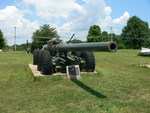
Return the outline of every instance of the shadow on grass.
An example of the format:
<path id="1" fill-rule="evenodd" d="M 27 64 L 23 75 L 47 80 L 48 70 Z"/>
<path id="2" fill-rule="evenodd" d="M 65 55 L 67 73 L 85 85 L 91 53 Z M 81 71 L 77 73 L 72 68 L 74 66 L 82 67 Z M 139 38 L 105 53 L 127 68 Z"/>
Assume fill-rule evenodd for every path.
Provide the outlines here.
<path id="1" fill-rule="evenodd" d="M 106 98 L 108 97 L 98 92 L 87 86 L 81 82 L 77 80 L 70 80 L 80 87 L 86 91 L 90 93 L 98 98 Z"/>

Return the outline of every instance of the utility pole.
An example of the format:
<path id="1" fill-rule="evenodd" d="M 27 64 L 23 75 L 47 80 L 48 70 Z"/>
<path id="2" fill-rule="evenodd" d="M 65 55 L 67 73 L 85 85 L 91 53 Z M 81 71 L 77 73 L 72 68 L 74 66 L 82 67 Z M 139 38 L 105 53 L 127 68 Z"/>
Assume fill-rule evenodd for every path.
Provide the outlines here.
<path id="1" fill-rule="evenodd" d="M 26 40 L 27 47 L 28 49 L 28 40 Z"/>
<path id="2" fill-rule="evenodd" d="M 29 47 L 28 40 L 26 40 L 26 49 L 27 51 Z"/>
<path id="3" fill-rule="evenodd" d="M 14 27 L 14 49 L 16 52 L 16 27 Z"/>
<path id="4" fill-rule="evenodd" d="M 111 32 L 111 41 L 113 41 L 113 32 L 112 27 L 110 28 Z"/>

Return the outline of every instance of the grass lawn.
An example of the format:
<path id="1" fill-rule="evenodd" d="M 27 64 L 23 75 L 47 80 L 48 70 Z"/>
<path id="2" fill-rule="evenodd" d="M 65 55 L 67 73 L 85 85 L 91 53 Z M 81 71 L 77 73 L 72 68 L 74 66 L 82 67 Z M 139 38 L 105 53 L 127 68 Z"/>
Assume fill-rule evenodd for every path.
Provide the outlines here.
<path id="1" fill-rule="evenodd" d="M 138 67 L 137 65 L 150 64 L 150 57 L 145 57 L 137 56 L 139 50 L 119 50 L 115 53 L 106 53 L 100 52 L 95 53 L 96 63 L 96 68 L 97 74 L 88 74 L 80 75 L 83 77 L 78 81 L 73 81 L 69 80 L 64 76 L 57 76 L 49 78 L 41 78 L 35 79 L 32 74 L 28 66 L 29 63 L 32 63 L 32 55 L 27 54 L 24 52 L 0 52 L 0 113 L 52 113 L 56 112 L 61 113 L 150 113 L 150 69 L 142 67 Z"/>

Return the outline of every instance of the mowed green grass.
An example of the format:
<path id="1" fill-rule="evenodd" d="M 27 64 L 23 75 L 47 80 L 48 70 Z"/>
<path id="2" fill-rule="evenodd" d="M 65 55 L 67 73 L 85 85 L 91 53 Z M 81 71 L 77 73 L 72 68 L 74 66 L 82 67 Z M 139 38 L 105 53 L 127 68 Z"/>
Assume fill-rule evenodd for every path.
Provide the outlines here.
<path id="1" fill-rule="evenodd" d="M 137 56 L 139 50 L 119 50 L 115 53 L 109 53 L 99 52 L 95 53 L 96 63 L 96 68 L 97 74 L 88 74 L 80 75 L 83 77 L 78 81 L 72 81 L 68 79 L 64 76 L 56 76 L 49 78 L 34 78 L 28 66 L 29 63 L 32 63 L 32 54 L 27 54 L 24 52 L 0 52 L 0 113 L 63 113 L 150 113 L 150 69 L 143 67 L 138 67 L 138 65 L 150 64 L 150 57 L 145 57 Z"/>

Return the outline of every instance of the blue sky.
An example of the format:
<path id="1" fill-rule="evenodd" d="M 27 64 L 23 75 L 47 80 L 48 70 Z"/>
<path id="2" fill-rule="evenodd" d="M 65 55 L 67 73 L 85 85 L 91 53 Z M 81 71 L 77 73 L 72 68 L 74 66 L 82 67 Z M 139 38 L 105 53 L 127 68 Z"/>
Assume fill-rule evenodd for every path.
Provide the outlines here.
<path id="1" fill-rule="evenodd" d="M 132 16 L 137 16 L 143 20 L 144 21 L 148 22 L 148 23 L 150 27 L 150 13 L 149 15 L 150 7 L 150 0 L 63 0 L 8 0 L 0 0 L 0 29 L 3 31 L 4 35 L 7 39 L 8 45 L 13 45 L 14 41 L 14 28 L 12 27 L 16 26 L 17 28 L 17 44 L 25 43 L 27 39 L 31 42 L 32 33 L 42 25 L 45 24 L 49 24 L 57 29 L 58 33 L 62 40 L 67 41 L 72 34 L 75 33 L 75 38 L 78 39 L 82 40 L 86 40 L 87 33 L 90 26 L 96 24 L 100 26 L 102 31 L 106 31 L 110 33 L 111 32 L 110 28 L 112 27 L 113 28 L 113 32 L 117 34 L 120 34 L 122 29 L 126 24 L 127 20 Z"/>
<path id="2" fill-rule="evenodd" d="M 133 16 L 135 15 L 137 16 L 143 20 L 149 22 L 150 24 L 150 12 L 149 14 L 150 8 L 150 0 L 106 0 L 109 6 L 112 8 L 113 12 L 111 16 L 114 18 L 116 18 L 120 15 L 121 15 L 123 11 L 128 11 L 132 17 Z"/>

